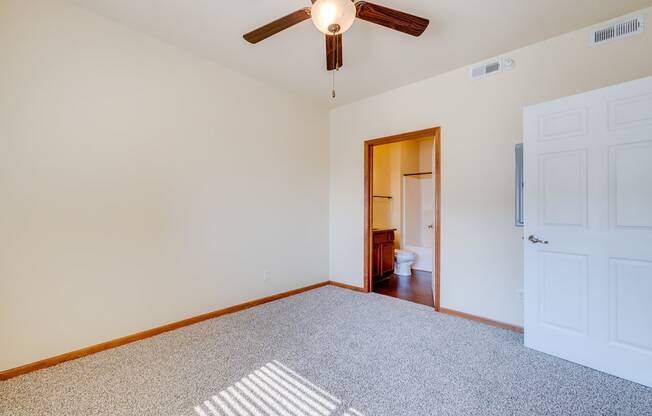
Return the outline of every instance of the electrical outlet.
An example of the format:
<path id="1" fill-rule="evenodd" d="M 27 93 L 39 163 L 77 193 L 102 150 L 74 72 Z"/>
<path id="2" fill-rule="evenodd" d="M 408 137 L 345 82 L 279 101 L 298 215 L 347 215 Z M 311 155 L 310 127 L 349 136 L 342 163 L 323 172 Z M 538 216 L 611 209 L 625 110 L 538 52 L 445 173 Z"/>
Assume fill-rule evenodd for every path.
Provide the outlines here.
<path id="1" fill-rule="evenodd" d="M 263 273 L 263 280 L 265 280 L 265 281 L 269 280 L 271 276 L 271 272 L 267 270 L 266 269 Z"/>
<path id="2" fill-rule="evenodd" d="M 522 303 L 524 302 L 524 293 L 522 289 L 518 289 L 517 292 L 518 298 L 521 304 Z"/>

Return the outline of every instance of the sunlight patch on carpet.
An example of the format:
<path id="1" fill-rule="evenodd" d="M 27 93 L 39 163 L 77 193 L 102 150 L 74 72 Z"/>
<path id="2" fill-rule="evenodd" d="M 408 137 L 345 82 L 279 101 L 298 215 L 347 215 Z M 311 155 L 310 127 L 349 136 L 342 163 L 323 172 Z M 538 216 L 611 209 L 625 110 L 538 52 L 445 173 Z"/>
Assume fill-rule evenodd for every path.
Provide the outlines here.
<path id="1" fill-rule="evenodd" d="M 254 371 L 199 405 L 194 407 L 195 416 L 365 416 L 354 408 L 343 406 L 341 400 L 319 387 L 275 359 L 259 369 Z"/>

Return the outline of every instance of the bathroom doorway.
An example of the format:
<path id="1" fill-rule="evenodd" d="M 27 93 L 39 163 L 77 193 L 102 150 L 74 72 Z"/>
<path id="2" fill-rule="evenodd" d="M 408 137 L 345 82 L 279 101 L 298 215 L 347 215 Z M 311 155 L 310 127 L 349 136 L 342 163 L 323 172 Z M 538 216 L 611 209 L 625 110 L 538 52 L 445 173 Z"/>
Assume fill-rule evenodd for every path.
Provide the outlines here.
<path id="1" fill-rule="evenodd" d="M 365 216 L 364 263 L 365 291 L 379 293 L 430 306 L 440 311 L 440 190 L 441 186 L 440 161 L 440 127 L 430 129 L 423 130 L 377 139 L 365 141 L 364 146 L 365 168 Z"/>

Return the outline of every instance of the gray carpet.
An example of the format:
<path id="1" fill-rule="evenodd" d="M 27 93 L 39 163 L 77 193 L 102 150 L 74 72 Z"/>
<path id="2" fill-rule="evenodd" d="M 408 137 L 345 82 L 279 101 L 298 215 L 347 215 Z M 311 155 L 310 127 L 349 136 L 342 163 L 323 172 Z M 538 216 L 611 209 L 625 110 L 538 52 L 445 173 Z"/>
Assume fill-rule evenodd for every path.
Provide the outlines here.
<path id="1" fill-rule="evenodd" d="M 178 416 L 253 415 L 306 416 L 451 415 L 652 415 L 652 390 L 642 386 L 524 348 L 521 335 L 436 313 L 431 308 L 375 294 L 362 294 L 333 287 L 324 288 L 209 321 L 0 383 L 0 415 L 174 415 Z"/>

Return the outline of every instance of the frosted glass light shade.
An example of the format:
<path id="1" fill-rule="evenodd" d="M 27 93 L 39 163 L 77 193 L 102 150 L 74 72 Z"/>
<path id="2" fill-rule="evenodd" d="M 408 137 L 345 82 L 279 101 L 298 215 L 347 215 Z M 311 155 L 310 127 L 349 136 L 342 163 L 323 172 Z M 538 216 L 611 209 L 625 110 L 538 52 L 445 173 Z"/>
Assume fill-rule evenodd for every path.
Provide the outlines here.
<path id="1" fill-rule="evenodd" d="M 350 28 L 353 23 L 356 16 L 356 8 L 352 0 L 317 0 L 313 5 L 311 11 L 311 18 L 316 27 L 322 32 L 330 35 L 343 33 Z"/>

